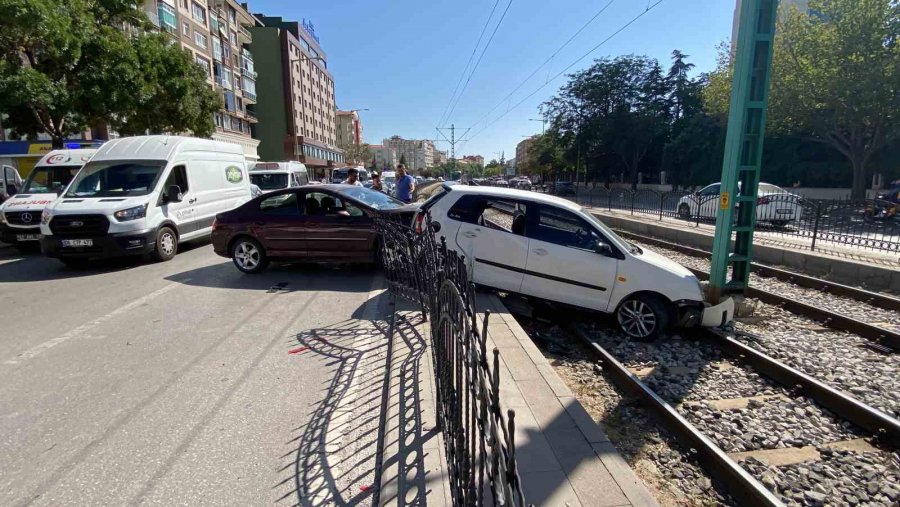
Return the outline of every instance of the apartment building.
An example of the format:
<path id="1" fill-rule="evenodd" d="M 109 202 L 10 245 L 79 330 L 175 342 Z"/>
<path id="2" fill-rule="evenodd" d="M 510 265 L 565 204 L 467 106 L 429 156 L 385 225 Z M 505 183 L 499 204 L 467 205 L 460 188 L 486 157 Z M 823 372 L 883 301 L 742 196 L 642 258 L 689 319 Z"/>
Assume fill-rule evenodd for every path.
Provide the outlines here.
<path id="1" fill-rule="evenodd" d="M 434 152 L 433 161 L 435 166 L 439 166 L 447 163 L 449 159 L 448 158 L 448 153 L 445 151 L 435 150 Z"/>
<path id="2" fill-rule="evenodd" d="M 336 110 L 336 145 L 341 149 L 346 150 L 352 146 L 363 144 L 363 127 L 359 115 L 357 111 L 348 111 Z"/>
<path id="3" fill-rule="evenodd" d="M 399 157 L 405 160 L 409 169 L 417 171 L 434 167 L 434 143 L 430 140 L 408 140 L 395 135 L 390 138 L 383 141 L 383 146 L 393 148 L 397 153 Z"/>
<path id="4" fill-rule="evenodd" d="M 461 162 L 475 165 L 484 167 L 484 157 L 479 155 L 467 155 L 462 157 Z"/>
<path id="5" fill-rule="evenodd" d="M 515 158 L 516 162 L 516 166 L 520 174 L 524 174 L 528 171 L 532 170 L 532 158 L 529 153 L 532 145 L 536 142 L 537 136 L 533 136 L 525 139 L 518 143 L 516 147 L 516 154 Z"/>
<path id="6" fill-rule="evenodd" d="M 343 151 L 337 145 L 336 115 L 333 77 L 327 67 L 327 58 L 309 24 L 256 14 L 256 23 L 250 30 L 252 38 L 251 51 L 256 57 L 259 96 L 255 109 L 260 121 L 254 129 L 260 142 L 260 156 L 267 160 L 300 160 L 317 177 L 326 177 L 329 168 L 344 164 Z"/>
<path id="7" fill-rule="evenodd" d="M 394 170 L 399 162 L 399 157 L 395 149 L 381 145 L 370 145 L 369 147 L 375 162 L 375 169 L 379 171 L 388 170 Z M 367 161 L 366 164 L 371 164 L 371 161 Z"/>

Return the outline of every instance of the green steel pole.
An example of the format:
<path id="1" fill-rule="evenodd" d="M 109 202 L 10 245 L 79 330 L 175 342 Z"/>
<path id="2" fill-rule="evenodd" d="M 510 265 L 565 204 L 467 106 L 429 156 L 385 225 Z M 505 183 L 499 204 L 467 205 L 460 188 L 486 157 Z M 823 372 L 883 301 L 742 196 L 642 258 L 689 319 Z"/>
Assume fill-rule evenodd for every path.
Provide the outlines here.
<path id="1" fill-rule="evenodd" d="M 721 182 L 720 198 L 717 213 L 710 281 L 710 299 L 716 304 L 724 295 L 743 292 L 748 282 L 751 260 L 753 231 L 755 227 L 758 186 L 765 127 L 778 0 L 742 0 L 738 34 L 735 48 L 732 91 Z M 733 252 L 731 248 L 732 232 L 735 237 Z M 732 268 L 730 281 L 728 275 L 729 264 Z"/>

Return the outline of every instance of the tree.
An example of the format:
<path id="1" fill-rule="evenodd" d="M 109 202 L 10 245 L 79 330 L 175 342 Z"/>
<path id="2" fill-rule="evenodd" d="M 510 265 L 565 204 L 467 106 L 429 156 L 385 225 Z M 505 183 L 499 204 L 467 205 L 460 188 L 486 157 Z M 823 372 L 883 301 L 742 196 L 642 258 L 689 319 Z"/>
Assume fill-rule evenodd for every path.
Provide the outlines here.
<path id="1" fill-rule="evenodd" d="M 369 144 L 364 143 L 360 144 L 353 143 L 344 150 L 345 160 L 349 163 L 361 164 L 373 156 L 372 151 Z"/>
<path id="2" fill-rule="evenodd" d="M 220 104 L 199 68 L 185 52 L 161 35 L 147 32 L 151 27 L 142 9 L 140 0 L 0 0 L 0 19 L 4 19 L 4 28 L 0 32 L 0 110 L 8 115 L 4 125 L 11 128 L 13 137 L 32 137 L 44 132 L 52 138 L 54 147 L 61 147 L 64 138 L 93 124 L 106 123 L 130 133 L 142 132 L 139 126 L 145 124 L 150 131 L 192 131 L 199 135 L 208 135 L 214 128 L 211 117 Z"/>
<path id="3" fill-rule="evenodd" d="M 851 162 L 853 174 L 851 198 L 864 199 L 868 176 L 867 169 L 874 154 L 900 136 L 900 3 L 893 0 L 810 0 L 810 15 L 793 9 L 779 26 L 776 38 L 770 106 L 770 124 L 774 132 L 805 136 L 835 148 Z"/>

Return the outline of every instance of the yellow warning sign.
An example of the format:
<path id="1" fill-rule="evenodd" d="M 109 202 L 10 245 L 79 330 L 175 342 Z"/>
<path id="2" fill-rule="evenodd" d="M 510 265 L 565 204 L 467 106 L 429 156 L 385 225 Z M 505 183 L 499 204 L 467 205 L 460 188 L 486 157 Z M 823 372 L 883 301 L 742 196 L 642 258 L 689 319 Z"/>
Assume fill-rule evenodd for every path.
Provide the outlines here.
<path id="1" fill-rule="evenodd" d="M 728 192 L 722 192 L 720 196 L 720 209 L 722 210 L 726 210 L 729 208 L 730 204 L 730 197 Z"/>

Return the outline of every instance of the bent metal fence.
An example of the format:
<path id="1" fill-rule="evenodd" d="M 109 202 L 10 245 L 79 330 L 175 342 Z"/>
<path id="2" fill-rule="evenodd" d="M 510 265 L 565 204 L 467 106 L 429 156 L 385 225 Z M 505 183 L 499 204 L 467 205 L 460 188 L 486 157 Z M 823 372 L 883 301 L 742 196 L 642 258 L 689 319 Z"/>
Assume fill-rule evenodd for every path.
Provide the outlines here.
<path id="1" fill-rule="evenodd" d="M 757 198 L 757 231 L 764 237 L 779 237 L 799 239 L 798 245 L 814 250 L 827 245 L 900 254 L 900 205 L 884 199 L 870 199 L 862 201 L 816 200 L 789 194 L 767 194 Z M 587 189 L 581 187 L 576 195 L 567 197 L 584 206 L 600 209 L 625 211 L 631 214 L 655 218 L 661 221 L 667 219 L 698 227 L 702 224 L 714 225 L 721 196 L 716 193 L 706 194 L 680 191 L 662 192 L 652 190 L 608 189 L 603 188 Z M 733 202 L 736 207 L 741 202 Z"/>
<path id="2" fill-rule="evenodd" d="M 515 458 L 515 411 L 509 410 L 504 414 L 500 407 L 499 352 L 495 347 L 489 355 L 487 348 L 487 331 L 490 314 L 486 313 L 480 327 L 476 310 L 474 285 L 470 282 L 464 257 L 448 249 L 443 239 L 439 247 L 432 233 L 417 234 L 406 224 L 389 217 L 378 217 L 375 222 L 381 243 L 381 259 L 390 289 L 393 293 L 421 306 L 423 313 L 429 320 L 437 397 L 437 421 L 443 431 L 454 505 L 467 506 L 495 505 L 500 506 L 525 506 Z"/>

